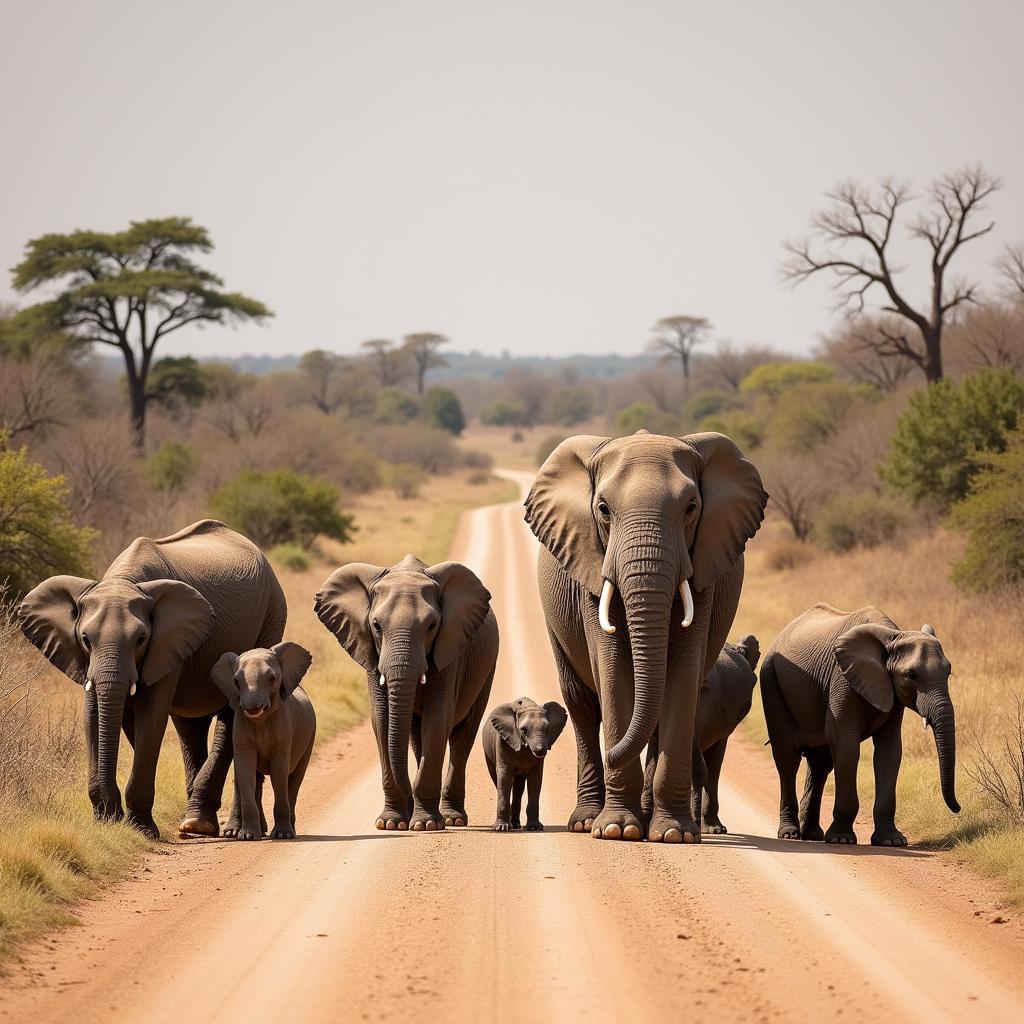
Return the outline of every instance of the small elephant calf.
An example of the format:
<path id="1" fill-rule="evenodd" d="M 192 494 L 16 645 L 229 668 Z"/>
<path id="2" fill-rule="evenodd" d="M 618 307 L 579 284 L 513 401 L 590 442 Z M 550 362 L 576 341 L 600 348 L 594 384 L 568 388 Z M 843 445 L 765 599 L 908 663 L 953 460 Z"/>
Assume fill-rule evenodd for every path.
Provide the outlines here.
<path id="1" fill-rule="evenodd" d="M 316 728 L 315 711 L 300 684 L 313 659 L 308 651 L 294 642 L 283 642 L 269 649 L 257 648 L 239 655 L 226 652 L 215 664 L 211 673 L 212 680 L 227 698 L 234 712 L 233 733 L 236 805 L 240 819 L 229 821 L 222 834 L 244 840 L 257 840 L 267 832 L 262 806 L 263 777 L 270 775 L 274 793 L 274 826 L 271 839 L 295 839 L 295 809 L 297 797 L 312 751 Z"/>
<path id="2" fill-rule="evenodd" d="M 539 705 L 530 698 L 523 697 L 511 703 L 503 704 L 492 709 L 481 729 L 482 743 L 490 775 L 497 788 L 497 810 L 494 831 L 507 831 L 521 827 L 520 813 L 524 788 L 528 788 L 525 831 L 543 831 L 544 827 L 539 818 L 539 802 L 545 756 L 563 730 L 567 720 L 567 710 L 555 701 Z"/>

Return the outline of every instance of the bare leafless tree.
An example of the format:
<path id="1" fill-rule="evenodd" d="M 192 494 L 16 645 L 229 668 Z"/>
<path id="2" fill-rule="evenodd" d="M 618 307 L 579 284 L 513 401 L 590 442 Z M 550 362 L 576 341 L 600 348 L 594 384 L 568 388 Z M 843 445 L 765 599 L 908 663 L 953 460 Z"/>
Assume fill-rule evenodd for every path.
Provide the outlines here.
<path id="1" fill-rule="evenodd" d="M 320 349 L 314 349 L 303 354 L 298 361 L 297 368 L 304 378 L 307 386 L 307 393 L 316 408 L 325 415 L 331 414 L 342 404 L 343 398 L 338 384 L 347 367 L 347 362 L 342 356 Z"/>
<path id="2" fill-rule="evenodd" d="M 1006 246 L 997 264 L 997 268 L 1003 280 L 1004 287 L 1010 298 L 1019 301 L 1024 299 L 1024 244 L 1015 244 Z"/>
<path id="3" fill-rule="evenodd" d="M 23 359 L 0 355 L 0 427 L 7 431 L 10 440 L 61 425 L 76 404 L 73 371 L 61 355 L 42 349 Z"/>
<path id="4" fill-rule="evenodd" d="M 658 354 L 665 360 L 678 359 L 688 392 L 691 359 L 694 348 L 705 340 L 711 325 L 707 318 L 684 315 L 675 315 L 660 319 L 654 326 L 655 335 L 648 343 L 648 351 Z"/>
<path id="5" fill-rule="evenodd" d="M 957 376 L 965 375 L 980 369 L 1009 369 L 1017 373 L 1024 372 L 1024 303 L 1004 301 L 988 303 L 975 310 L 961 323 L 956 324 L 949 330 L 946 342 L 946 361 L 951 374 Z"/>
<path id="6" fill-rule="evenodd" d="M 739 393 L 741 382 L 758 366 L 771 362 L 787 361 L 791 357 L 764 345 L 737 346 L 730 341 L 721 341 L 714 353 L 700 357 L 699 362 L 695 364 L 694 373 L 699 382 L 709 387 L 719 388 Z"/>
<path id="7" fill-rule="evenodd" d="M 987 199 L 1000 187 L 1000 180 L 980 165 L 944 175 L 932 183 L 925 208 L 908 226 L 910 237 L 926 242 L 930 250 L 930 299 L 927 309 L 913 306 L 896 280 L 901 269 L 892 263 L 892 240 L 901 209 L 914 200 L 908 185 L 885 177 L 872 187 L 848 181 L 826 195 L 831 204 L 814 215 L 810 237 L 785 243 L 789 256 L 783 265 L 783 277 L 796 285 L 823 271 L 834 277 L 838 308 L 856 316 L 868 310 L 869 297 L 880 291 L 882 299 L 881 311 L 892 317 L 880 322 L 875 336 L 878 354 L 912 360 L 930 382 L 942 378 L 942 337 L 944 327 L 954 319 L 958 309 L 977 300 L 978 287 L 964 278 L 951 278 L 951 262 L 965 245 L 991 232 L 995 222 L 975 226 Z"/>
<path id="8" fill-rule="evenodd" d="M 430 369 L 446 366 L 447 362 L 443 356 L 439 354 L 438 349 L 450 340 L 444 335 L 428 332 L 418 332 L 404 336 L 402 349 L 412 358 L 416 371 L 417 393 L 423 395 L 426 375 Z"/>
<path id="9" fill-rule="evenodd" d="M 373 367 L 380 387 L 389 387 L 398 385 L 408 374 L 408 354 L 403 350 L 395 346 L 394 342 L 386 339 L 371 339 L 361 343 L 361 348 L 366 350 L 368 359 Z"/>
<path id="10" fill-rule="evenodd" d="M 774 509 L 789 525 L 796 539 L 803 541 L 809 538 L 815 516 L 827 494 L 814 458 L 777 452 L 766 454 L 758 458 L 758 467 L 770 496 L 769 510 Z"/>
<path id="11" fill-rule="evenodd" d="M 887 339 L 901 331 L 900 323 L 893 318 L 864 315 L 847 321 L 841 329 L 826 337 L 819 347 L 819 357 L 837 368 L 845 378 L 857 383 L 869 384 L 883 391 L 890 391 L 900 386 L 917 368 L 917 362 L 900 353 L 886 353 Z"/>

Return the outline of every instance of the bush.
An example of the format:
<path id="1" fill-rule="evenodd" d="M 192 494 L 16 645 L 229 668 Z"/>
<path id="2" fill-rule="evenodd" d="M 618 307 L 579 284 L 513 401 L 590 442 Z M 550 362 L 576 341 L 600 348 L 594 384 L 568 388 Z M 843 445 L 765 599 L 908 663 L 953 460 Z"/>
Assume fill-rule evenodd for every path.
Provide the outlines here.
<path id="1" fill-rule="evenodd" d="M 269 551 L 268 555 L 272 561 L 289 570 L 299 572 L 307 570 L 310 566 L 312 561 L 309 553 L 301 547 L 292 543 L 278 544 Z"/>
<path id="2" fill-rule="evenodd" d="M 321 534 L 344 543 L 351 541 L 354 530 L 354 517 L 338 512 L 340 493 L 329 481 L 321 477 L 309 477 L 286 470 L 261 471 L 245 470 L 234 480 L 218 488 L 210 497 L 210 508 L 214 514 L 265 549 L 290 542 L 308 550 L 317 535 Z"/>
<path id="3" fill-rule="evenodd" d="M 538 466 L 542 465 L 550 455 L 567 436 L 563 434 L 551 434 L 542 439 L 537 446 L 535 454 L 535 459 Z"/>
<path id="4" fill-rule="evenodd" d="M 489 472 L 482 470 L 473 470 L 467 477 L 467 482 L 471 485 L 478 486 L 486 484 L 490 481 L 491 477 Z"/>
<path id="5" fill-rule="evenodd" d="M 829 551 L 844 552 L 857 548 L 872 548 L 893 539 L 906 522 L 906 516 L 902 507 L 890 497 L 869 491 L 854 495 L 838 494 L 825 503 L 817 514 L 813 530 L 814 539 Z"/>
<path id="6" fill-rule="evenodd" d="M 748 453 L 760 446 L 763 440 L 763 424 L 757 419 L 744 410 L 736 409 L 722 412 L 699 423 L 696 429 L 701 432 L 714 431 L 722 433 L 729 437 L 743 450 Z"/>
<path id="7" fill-rule="evenodd" d="M 457 436 L 461 434 L 465 427 L 465 417 L 460 403 L 455 393 L 448 388 L 438 387 L 431 387 L 425 392 L 423 404 L 424 413 L 429 424 L 433 427 L 447 431 Z"/>
<path id="8" fill-rule="evenodd" d="M 191 445 L 172 441 L 165 441 L 161 446 L 146 462 L 146 474 L 149 484 L 153 490 L 167 492 L 177 491 L 186 483 L 194 477 L 199 467 L 199 459 Z"/>
<path id="9" fill-rule="evenodd" d="M 460 452 L 451 435 L 446 432 L 418 424 L 414 425 L 380 427 L 373 432 L 371 442 L 380 458 L 389 463 L 413 463 L 428 473 L 434 475 L 449 472 L 458 467 L 461 457 Z"/>
<path id="10" fill-rule="evenodd" d="M 632 434 L 641 429 L 646 429 L 654 433 L 676 436 L 682 433 L 681 424 L 677 418 L 656 408 L 653 404 L 645 402 L 635 402 L 617 412 L 614 424 L 615 433 L 620 436 Z"/>
<path id="11" fill-rule="evenodd" d="M 0 587 L 7 586 L 6 598 L 18 599 L 45 578 L 60 573 L 87 575 L 94 533 L 91 529 L 76 527 L 70 518 L 66 503 L 67 488 L 62 477 L 50 477 L 43 467 L 29 460 L 26 449 L 13 450 L 4 448 L 5 436 L 0 434 L 0 547 Z"/>
<path id="12" fill-rule="evenodd" d="M 398 498 L 405 500 L 412 499 L 418 496 L 425 478 L 425 474 L 419 466 L 411 463 L 399 463 L 388 467 L 386 474 L 388 484 L 393 490 Z"/>
<path id="13" fill-rule="evenodd" d="M 554 392 L 549 401 L 549 414 L 552 422 L 568 426 L 573 426 L 593 416 L 593 398 L 590 391 L 582 387 L 566 387 Z"/>
<path id="14" fill-rule="evenodd" d="M 517 400 L 499 399 L 486 404 L 480 408 L 478 415 L 481 423 L 485 425 L 508 426 L 526 426 L 527 411 L 523 402 Z"/>
<path id="15" fill-rule="evenodd" d="M 374 411 L 374 418 L 377 422 L 392 424 L 407 424 L 420 414 L 420 406 L 414 397 L 406 391 L 396 387 L 384 387 L 377 392 Z"/>
<path id="16" fill-rule="evenodd" d="M 786 571 L 798 568 L 812 560 L 814 556 L 813 551 L 807 544 L 796 540 L 778 542 L 769 550 L 766 556 L 766 564 L 771 571 Z"/>
<path id="17" fill-rule="evenodd" d="M 1024 428 L 1009 435 L 1007 451 L 987 456 L 984 466 L 974 477 L 971 494 L 953 509 L 951 520 L 953 525 L 969 535 L 964 558 L 954 567 L 953 580 L 975 591 L 996 589 L 1024 583 Z"/>
<path id="18" fill-rule="evenodd" d="M 470 449 L 463 452 L 462 459 L 462 463 L 466 468 L 490 471 L 489 470 L 493 467 L 494 459 L 489 453 L 474 449 Z"/>
<path id="19" fill-rule="evenodd" d="M 1024 379 L 1007 370 L 985 370 L 971 375 L 958 382 L 945 378 L 913 394 L 892 438 L 887 459 L 881 468 L 882 477 L 891 488 L 904 494 L 915 504 L 930 503 L 945 511 L 968 494 L 971 479 L 985 462 L 985 453 L 1002 452 L 1006 447 L 1008 433 L 1016 428 L 1024 405 Z"/>
<path id="20" fill-rule="evenodd" d="M 688 422 L 699 422 L 728 408 L 735 398 L 734 394 L 723 389 L 711 388 L 700 391 L 687 403 L 684 410 L 685 416 Z"/>
<path id="21" fill-rule="evenodd" d="M 798 386 L 819 384 L 835 380 L 835 372 L 831 367 L 819 362 L 794 362 L 767 362 L 754 370 L 739 384 L 742 393 L 760 397 L 776 398 L 785 391 Z"/>

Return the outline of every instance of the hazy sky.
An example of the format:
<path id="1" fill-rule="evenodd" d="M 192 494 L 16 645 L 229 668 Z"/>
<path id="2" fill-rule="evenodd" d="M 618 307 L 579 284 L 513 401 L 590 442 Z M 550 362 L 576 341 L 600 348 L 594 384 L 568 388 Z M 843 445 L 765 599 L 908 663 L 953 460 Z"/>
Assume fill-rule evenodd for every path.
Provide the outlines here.
<path id="1" fill-rule="evenodd" d="M 991 208 L 999 222 L 995 240 L 977 248 L 972 261 L 986 275 L 1002 240 L 1024 240 L 1024 137 L 1020 122 L 1024 5 L 1015 0 L 842 2 L 477 2 L 313 0 L 163 3 L 58 1 L 6 5 L 2 59 L 0 266 L 14 266 L 26 240 L 48 231 L 120 228 L 132 219 L 185 213 L 210 229 L 217 249 L 207 260 L 229 285 L 266 301 L 278 315 L 265 328 L 182 330 L 164 352 L 283 353 L 322 347 L 351 352 L 362 339 L 429 329 L 449 334 L 456 349 L 537 354 L 642 350 L 653 320 L 675 312 L 707 315 L 719 336 L 806 351 L 830 319 L 828 293 L 815 283 L 791 292 L 777 280 L 781 242 L 802 231 L 823 190 L 843 178 L 891 174 L 919 181 L 979 159 L 1006 179 Z M 0 278 L 0 300 L 11 298 L 6 275 Z"/>

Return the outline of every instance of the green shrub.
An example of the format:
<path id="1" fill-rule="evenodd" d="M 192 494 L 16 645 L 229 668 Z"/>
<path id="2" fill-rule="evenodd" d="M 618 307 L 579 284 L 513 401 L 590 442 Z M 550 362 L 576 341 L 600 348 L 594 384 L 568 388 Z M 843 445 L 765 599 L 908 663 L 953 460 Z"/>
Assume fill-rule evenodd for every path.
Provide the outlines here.
<path id="1" fill-rule="evenodd" d="M 798 386 L 818 384 L 835 380 L 836 373 L 831 367 L 819 362 L 793 362 L 764 363 L 751 372 L 740 384 L 740 392 L 757 397 L 776 398 L 785 391 Z"/>
<path id="2" fill-rule="evenodd" d="M 374 418 L 377 422 L 391 424 L 405 424 L 420 416 L 420 407 L 417 401 L 411 394 L 397 387 L 385 387 L 378 391 L 375 399 Z"/>
<path id="3" fill-rule="evenodd" d="M 930 503 L 945 511 L 968 494 L 971 479 L 985 463 L 985 453 L 1002 452 L 1006 447 L 1007 434 L 1016 428 L 1024 405 L 1024 379 L 1005 369 L 980 371 L 957 382 L 947 378 L 931 384 L 913 394 L 892 438 L 887 458 L 880 471 L 885 482 L 893 489 L 904 494 L 915 504 Z"/>
<path id="4" fill-rule="evenodd" d="M 285 470 L 261 471 L 245 470 L 234 480 L 218 488 L 210 497 L 210 508 L 214 514 L 264 548 L 291 542 L 307 550 L 317 535 L 323 535 L 344 543 L 350 541 L 355 529 L 353 516 L 338 512 L 340 491 L 323 477 L 311 477 Z"/>
<path id="5" fill-rule="evenodd" d="M 419 466 L 411 463 L 399 463 L 387 467 L 386 474 L 387 483 L 392 489 L 397 497 L 404 500 L 412 499 L 418 496 L 425 479 L 425 473 Z"/>
<path id="6" fill-rule="evenodd" d="M 954 567 L 953 580 L 973 590 L 992 590 L 1024 583 L 1024 430 L 1017 430 L 1009 436 L 1006 451 L 988 455 L 974 477 L 969 496 L 952 510 L 951 523 L 968 535 L 965 557 Z"/>
<path id="7" fill-rule="evenodd" d="M 486 404 L 480 408 L 478 415 L 481 423 L 485 425 L 508 426 L 522 426 L 526 424 L 527 416 L 526 408 L 523 402 L 517 400 L 499 399 Z"/>
<path id="8" fill-rule="evenodd" d="M 19 599 L 43 579 L 61 573 L 88 575 L 94 530 L 78 527 L 71 521 L 65 501 L 67 490 L 63 478 L 50 476 L 42 466 L 30 461 L 25 448 L 15 450 L 6 448 L 6 435 L 0 432 L 0 590 L 6 587 L 6 598 Z"/>
<path id="9" fill-rule="evenodd" d="M 746 453 L 759 447 L 763 440 L 764 428 L 762 423 L 749 413 L 741 409 L 724 411 L 703 421 L 697 425 L 697 432 L 714 431 L 724 434 L 730 438 Z"/>
<path id="10" fill-rule="evenodd" d="M 200 460 L 191 445 L 174 441 L 165 441 L 157 451 L 146 460 L 145 469 L 147 479 L 153 490 L 169 492 L 176 491 L 195 476 L 200 464 Z"/>
<path id="11" fill-rule="evenodd" d="M 305 571 L 310 567 L 312 560 L 308 551 L 293 543 L 283 543 L 275 546 L 267 553 L 271 560 L 289 570 L 296 572 Z"/>
<path id="12" fill-rule="evenodd" d="M 614 424 L 614 430 L 617 435 L 622 436 L 632 434 L 641 429 L 645 429 L 655 433 L 671 436 L 679 435 L 683 432 L 679 418 L 655 408 L 653 404 L 645 402 L 635 402 L 616 413 Z"/>
<path id="13" fill-rule="evenodd" d="M 593 397 L 590 391 L 582 387 L 576 386 L 562 388 L 552 394 L 549 400 L 549 415 L 552 422 L 567 426 L 573 426 L 593 416 Z"/>
<path id="14" fill-rule="evenodd" d="M 550 434 L 543 438 L 537 446 L 535 454 L 535 459 L 538 466 L 542 465 L 550 455 L 566 437 L 568 435 L 562 434 Z"/>
<path id="15" fill-rule="evenodd" d="M 815 518 L 812 535 L 820 545 L 833 552 L 844 552 L 857 548 L 873 548 L 894 538 L 906 522 L 906 511 L 891 497 L 869 491 L 858 494 L 837 494 L 822 507 Z"/>
<path id="16" fill-rule="evenodd" d="M 423 403 L 424 413 L 428 423 L 433 427 L 447 431 L 457 436 L 461 434 L 465 427 L 465 417 L 460 403 L 455 393 L 448 388 L 438 387 L 431 387 L 425 393 Z"/>
<path id="17" fill-rule="evenodd" d="M 685 404 L 684 413 L 687 422 L 699 422 L 728 408 L 735 399 L 734 393 L 722 389 L 710 388 L 701 391 Z"/>

